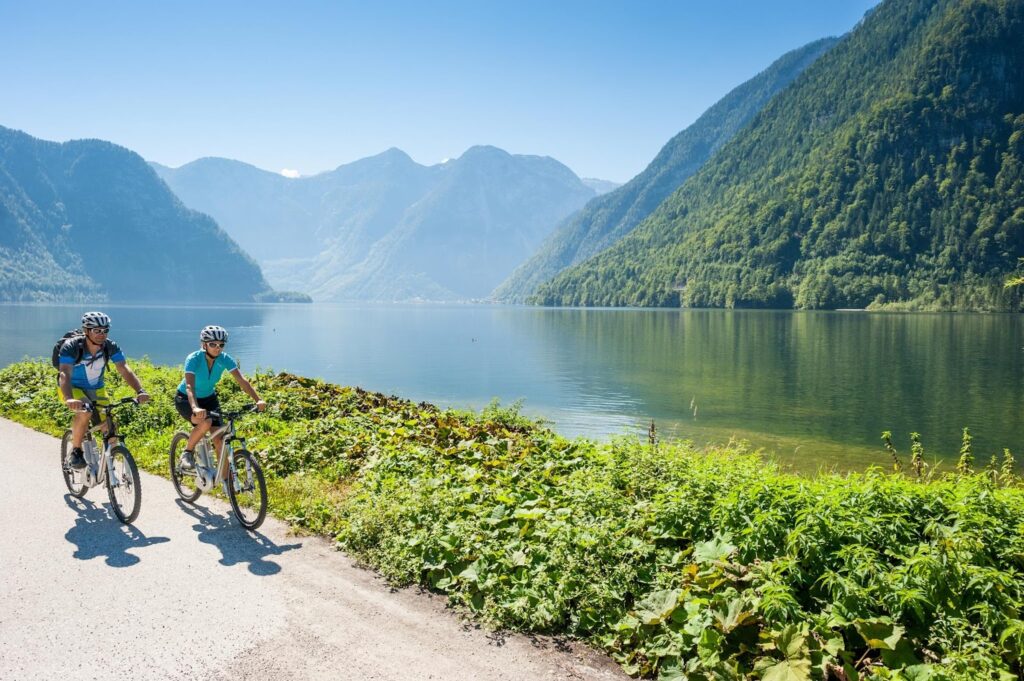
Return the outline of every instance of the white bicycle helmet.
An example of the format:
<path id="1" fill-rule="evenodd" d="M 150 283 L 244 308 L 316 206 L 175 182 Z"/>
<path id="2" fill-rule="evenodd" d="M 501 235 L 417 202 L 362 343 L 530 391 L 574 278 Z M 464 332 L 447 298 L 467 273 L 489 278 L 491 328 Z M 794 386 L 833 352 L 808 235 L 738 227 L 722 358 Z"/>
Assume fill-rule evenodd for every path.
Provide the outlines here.
<path id="1" fill-rule="evenodd" d="M 109 328 L 111 324 L 110 317 L 105 313 L 97 311 L 93 311 L 91 312 L 86 312 L 81 319 L 82 329 L 98 328 Z"/>
<path id="2" fill-rule="evenodd" d="M 200 342 L 218 341 L 227 343 L 228 337 L 228 332 L 223 327 L 214 325 L 208 325 L 201 330 L 200 335 Z"/>

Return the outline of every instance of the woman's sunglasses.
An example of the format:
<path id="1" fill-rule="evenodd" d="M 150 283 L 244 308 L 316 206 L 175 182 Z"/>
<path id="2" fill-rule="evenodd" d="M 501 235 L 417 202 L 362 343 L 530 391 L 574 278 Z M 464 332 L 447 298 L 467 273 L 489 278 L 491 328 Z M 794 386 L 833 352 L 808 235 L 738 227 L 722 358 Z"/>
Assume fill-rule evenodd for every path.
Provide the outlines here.
<path id="1" fill-rule="evenodd" d="M 211 341 L 206 343 L 209 346 L 220 348 L 224 348 L 226 344 L 225 342 L 217 342 Z"/>

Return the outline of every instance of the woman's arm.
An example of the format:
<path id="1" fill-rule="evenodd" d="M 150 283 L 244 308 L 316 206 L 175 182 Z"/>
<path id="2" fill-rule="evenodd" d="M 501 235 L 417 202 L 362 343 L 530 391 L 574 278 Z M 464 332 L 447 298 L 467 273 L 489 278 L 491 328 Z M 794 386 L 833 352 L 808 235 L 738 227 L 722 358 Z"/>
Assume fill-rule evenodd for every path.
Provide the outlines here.
<path id="1" fill-rule="evenodd" d="M 186 395 L 192 410 L 193 415 L 200 419 L 206 418 L 206 411 L 200 408 L 196 400 L 195 393 L 195 374 L 190 372 L 186 372 L 185 377 Z"/>
<path id="2" fill-rule="evenodd" d="M 238 368 L 231 370 L 231 374 L 243 391 L 254 400 L 259 411 L 263 411 L 267 404 L 261 399 L 251 384 L 241 372 Z"/>

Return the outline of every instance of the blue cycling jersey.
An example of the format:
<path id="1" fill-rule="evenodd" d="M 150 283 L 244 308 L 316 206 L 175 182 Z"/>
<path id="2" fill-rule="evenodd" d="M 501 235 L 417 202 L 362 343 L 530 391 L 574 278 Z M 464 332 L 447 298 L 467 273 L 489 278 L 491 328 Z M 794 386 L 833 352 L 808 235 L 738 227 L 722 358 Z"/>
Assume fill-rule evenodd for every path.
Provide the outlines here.
<path id="1" fill-rule="evenodd" d="M 238 367 L 237 362 L 229 355 L 223 352 L 216 358 L 212 366 L 208 365 L 205 351 L 199 350 L 190 354 L 186 359 L 184 367 L 184 374 L 192 373 L 195 377 L 195 398 L 204 398 L 214 394 L 216 385 L 225 371 L 232 371 Z M 186 394 L 186 383 L 184 378 L 178 388 L 179 392 Z"/>
<path id="2" fill-rule="evenodd" d="M 72 365 L 71 385 L 76 388 L 94 390 L 104 386 L 104 375 L 108 361 L 116 363 L 127 361 L 124 355 L 115 342 L 107 340 L 97 353 L 91 354 L 84 336 L 79 336 L 67 339 L 59 352 L 59 365 Z"/>

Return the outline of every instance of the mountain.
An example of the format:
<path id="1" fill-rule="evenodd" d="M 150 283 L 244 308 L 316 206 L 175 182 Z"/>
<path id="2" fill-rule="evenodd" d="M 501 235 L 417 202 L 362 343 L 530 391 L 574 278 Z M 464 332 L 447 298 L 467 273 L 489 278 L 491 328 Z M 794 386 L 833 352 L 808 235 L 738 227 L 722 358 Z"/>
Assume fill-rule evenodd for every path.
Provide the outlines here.
<path id="1" fill-rule="evenodd" d="M 846 38 L 813 64 L 625 239 L 603 253 L 567 271 L 539 289 L 535 300 L 547 304 L 832 308 L 875 306 L 908 309 L 1020 309 L 1019 295 L 1001 286 L 1024 252 L 1024 11 L 1023 0 L 885 0 Z"/>
<path id="2" fill-rule="evenodd" d="M 595 191 L 599 195 L 607 193 L 621 186 L 621 183 L 595 178 L 581 178 L 581 181 L 587 186 Z"/>
<path id="3" fill-rule="evenodd" d="M 522 264 L 493 294 L 494 299 L 520 303 L 540 285 L 568 267 L 581 262 L 614 244 L 631 231 L 688 178 L 692 175 L 726 142 L 742 129 L 773 96 L 786 87 L 805 69 L 839 41 L 835 38 L 826 38 L 811 43 L 782 56 L 762 72 L 735 88 L 700 116 L 695 122 L 667 142 L 645 170 L 621 187 L 590 201 L 585 207 L 562 222 L 529 260 Z"/>
<path id="4" fill-rule="evenodd" d="M 258 267 L 208 216 L 185 208 L 140 156 L 124 148 L 97 139 L 57 143 L 36 139 L 22 132 L 0 127 L 0 300 L 37 301 L 104 300 L 130 302 L 159 301 L 163 302 L 250 301 L 270 290 Z"/>
<path id="5" fill-rule="evenodd" d="M 419 165 L 397 148 L 316 176 L 290 179 L 225 159 L 203 159 L 177 169 L 154 166 L 171 188 L 190 206 L 210 213 L 249 251 L 260 259 L 267 277 L 276 287 L 303 290 L 319 300 L 464 300 L 484 297 L 534 250 L 558 221 L 577 209 L 596 194 L 564 165 L 548 157 L 513 155 L 493 147 L 481 146 L 468 149 L 460 158 L 432 166 Z"/>

